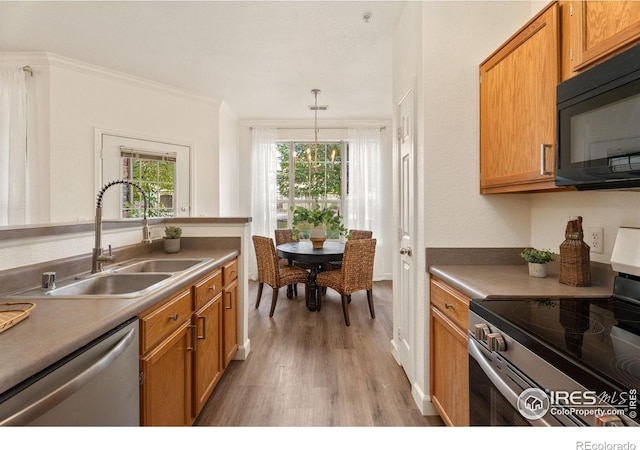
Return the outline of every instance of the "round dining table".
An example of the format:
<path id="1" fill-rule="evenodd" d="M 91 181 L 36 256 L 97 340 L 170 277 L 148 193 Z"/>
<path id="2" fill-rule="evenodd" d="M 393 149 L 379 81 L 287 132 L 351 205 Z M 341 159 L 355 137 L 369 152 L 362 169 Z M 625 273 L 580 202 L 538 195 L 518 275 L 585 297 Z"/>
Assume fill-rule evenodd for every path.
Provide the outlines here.
<path id="1" fill-rule="evenodd" d="M 319 249 L 315 249 L 310 241 L 302 241 L 298 242 L 291 242 L 283 244 L 277 246 L 277 252 L 279 257 L 287 259 L 291 265 L 295 261 L 305 263 L 310 268 L 309 285 L 308 284 L 309 294 L 307 297 L 307 308 L 311 311 L 316 311 L 317 307 L 316 288 L 316 278 L 318 274 L 322 269 L 324 263 L 333 262 L 342 260 L 344 252 L 345 244 L 337 241 L 325 241 L 323 247 Z"/>

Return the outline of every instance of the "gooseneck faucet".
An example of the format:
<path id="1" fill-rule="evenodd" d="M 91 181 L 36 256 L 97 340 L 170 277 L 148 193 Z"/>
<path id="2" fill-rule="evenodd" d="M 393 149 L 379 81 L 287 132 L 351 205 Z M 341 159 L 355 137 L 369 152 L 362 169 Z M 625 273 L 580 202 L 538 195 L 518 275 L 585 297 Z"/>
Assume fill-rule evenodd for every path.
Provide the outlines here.
<path id="1" fill-rule="evenodd" d="M 103 196 L 107 189 L 118 184 L 124 184 L 129 185 L 135 188 L 142 194 L 144 203 L 143 230 L 143 243 L 151 243 L 150 233 L 148 225 L 147 215 L 148 205 L 146 194 L 142 188 L 137 184 L 128 180 L 115 180 L 105 185 L 98 194 L 97 199 L 95 217 L 95 242 L 92 255 L 92 268 L 91 273 L 102 272 L 104 262 L 114 262 L 116 258 L 112 255 L 111 245 L 109 245 L 109 254 L 103 253 L 102 242 L 102 212 Z"/>

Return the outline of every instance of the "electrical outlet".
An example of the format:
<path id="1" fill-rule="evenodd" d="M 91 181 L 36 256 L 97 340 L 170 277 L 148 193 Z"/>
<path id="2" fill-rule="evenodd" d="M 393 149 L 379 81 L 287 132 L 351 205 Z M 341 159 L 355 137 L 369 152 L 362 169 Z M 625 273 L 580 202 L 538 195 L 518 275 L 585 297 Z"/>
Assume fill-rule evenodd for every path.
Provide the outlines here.
<path id="1" fill-rule="evenodd" d="M 604 233 L 602 227 L 589 227 L 587 234 L 587 243 L 590 247 L 590 251 L 594 253 L 598 253 L 602 254 L 604 251 Z"/>

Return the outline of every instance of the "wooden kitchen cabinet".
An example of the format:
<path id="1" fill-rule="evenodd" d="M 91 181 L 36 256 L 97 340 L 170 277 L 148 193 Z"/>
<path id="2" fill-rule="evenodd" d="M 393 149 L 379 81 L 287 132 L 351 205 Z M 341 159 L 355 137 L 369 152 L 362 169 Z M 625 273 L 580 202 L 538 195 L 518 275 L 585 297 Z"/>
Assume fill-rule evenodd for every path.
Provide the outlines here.
<path id="1" fill-rule="evenodd" d="M 194 336 L 191 321 L 191 290 L 183 290 L 140 316 L 141 354 L 140 366 L 141 386 L 141 424 L 145 426 L 183 426 L 192 424 L 191 400 L 192 358 Z"/>
<path id="2" fill-rule="evenodd" d="M 194 389 L 193 418 L 197 417 L 219 381 L 223 372 L 223 361 L 221 348 L 222 336 L 222 294 L 219 293 L 204 306 L 194 316 L 197 337 L 194 358 Z"/>
<path id="3" fill-rule="evenodd" d="M 481 194 L 555 189 L 556 86 L 560 79 L 560 62 L 559 58 L 560 36 L 559 5 L 553 2 L 533 18 L 511 38 L 484 61 L 480 66 L 480 190 Z"/>
<path id="4" fill-rule="evenodd" d="M 222 376 L 226 367 L 238 348 L 237 331 L 237 295 L 238 287 L 237 276 L 238 264 L 236 257 L 219 268 L 214 269 L 187 288 L 161 302 L 140 315 L 141 424 L 146 425 L 166 426 L 175 425 L 191 425 L 195 420 L 214 390 Z"/>
<path id="5" fill-rule="evenodd" d="M 238 349 L 237 326 L 238 304 L 237 258 L 223 266 L 223 279 L 224 283 L 223 300 L 224 309 L 223 310 L 223 327 L 224 331 L 223 342 L 223 367 L 226 368 Z"/>
<path id="6" fill-rule="evenodd" d="M 571 1 L 569 6 L 570 10 L 570 17 L 568 34 L 570 35 L 570 52 L 571 68 L 573 72 L 579 72 L 605 60 L 622 50 L 640 41 L 640 2 L 636 1 Z"/>
<path id="7" fill-rule="evenodd" d="M 450 426 L 469 426 L 469 403 L 468 334 L 468 315 L 470 299 L 461 293 L 437 278 L 432 277 L 430 281 L 430 338 L 431 396 L 432 402 L 445 423 Z"/>

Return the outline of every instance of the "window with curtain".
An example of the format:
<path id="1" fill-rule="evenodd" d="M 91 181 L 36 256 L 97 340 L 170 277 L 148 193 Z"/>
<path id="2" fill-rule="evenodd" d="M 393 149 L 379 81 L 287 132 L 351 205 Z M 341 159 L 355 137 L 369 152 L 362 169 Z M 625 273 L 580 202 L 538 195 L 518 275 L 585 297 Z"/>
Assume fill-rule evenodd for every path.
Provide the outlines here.
<path id="1" fill-rule="evenodd" d="M 0 67 L 0 225 L 6 225 L 23 224 L 28 222 L 27 185 L 27 93 L 24 70 L 20 67 Z"/>
<path id="2" fill-rule="evenodd" d="M 325 143 L 326 147 L 318 150 L 318 169 L 310 178 L 309 170 L 307 148 L 315 155 L 314 144 L 290 142 L 278 142 L 276 130 L 254 128 L 252 135 L 252 233 L 272 237 L 276 228 L 288 228 L 290 223 L 290 205 L 311 205 L 311 197 L 317 195 L 319 204 L 336 205 L 344 217 L 345 228 L 371 230 L 380 248 L 383 241 L 382 230 L 383 210 L 382 197 L 383 181 L 381 175 L 381 135 L 380 128 L 355 127 L 348 130 L 348 141 L 341 143 Z M 373 277 L 380 280 L 383 276 L 381 258 L 376 258 Z M 256 274 L 255 261 L 250 273 Z M 335 157 L 331 157 L 335 148 Z"/>
<path id="3" fill-rule="evenodd" d="M 342 168 L 342 157 L 344 144 L 340 142 L 333 142 L 319 143 L 316 153 L 315 143 L 301 142 L 277 142 L 277 228 L 291 228 L 292 207 L 301 206 L 308 208 L 313 208 L 315 204 L 334 209 L 338 212 L 342 212 L 343 173 Z M 333 236 L 328 229 L 328 238 L 339 238 L 337 230 Z"/>

